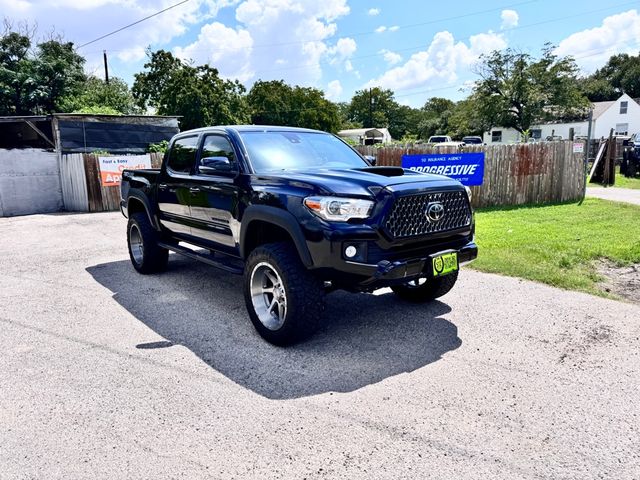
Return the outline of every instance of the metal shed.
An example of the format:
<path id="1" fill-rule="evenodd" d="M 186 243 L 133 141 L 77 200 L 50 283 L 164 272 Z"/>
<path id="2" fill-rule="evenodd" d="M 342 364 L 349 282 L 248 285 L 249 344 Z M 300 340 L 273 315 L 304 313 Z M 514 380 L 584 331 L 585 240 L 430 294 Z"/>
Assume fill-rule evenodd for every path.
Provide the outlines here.
<path id="1" fill-rule="evenodd" d="M 48 213 L 62 210 L 89 211 L 88 184 L 94 184 L 93 176 L 97 170 L 96 158 L 91 152 L 105 152 L 109 154 L 142 154 L 147 151 L 149 144 L 167 140 L 179 132 L 178 117 L 131 115 L 53 114 L 36 116 L 16 116 L 0 117 L 0 217 L 36 213 Z"/>

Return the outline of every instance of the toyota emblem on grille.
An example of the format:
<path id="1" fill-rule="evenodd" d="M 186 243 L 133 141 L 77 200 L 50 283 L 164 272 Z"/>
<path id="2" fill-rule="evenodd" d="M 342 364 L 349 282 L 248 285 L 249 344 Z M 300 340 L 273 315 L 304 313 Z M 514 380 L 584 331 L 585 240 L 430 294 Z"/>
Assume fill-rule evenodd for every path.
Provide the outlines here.
<path id="1" fill-rule="evenodd" d="M 443 217 L 445 210 L 443 205 L 439 202 L 432 202 L 427 205 L 425 213 L 427 218 L 430 222 L 437 222 Z"/>

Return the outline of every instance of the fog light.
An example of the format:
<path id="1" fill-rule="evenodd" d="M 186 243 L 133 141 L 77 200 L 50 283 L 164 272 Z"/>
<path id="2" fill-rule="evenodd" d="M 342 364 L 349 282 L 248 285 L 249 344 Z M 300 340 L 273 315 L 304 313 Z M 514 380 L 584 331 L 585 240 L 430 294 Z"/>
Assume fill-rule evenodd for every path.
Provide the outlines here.
<path id="1" fill-rule="evenodd" d="M 348 246 L 345 250 L 345 256 L 349 258 L 353 258 L 357 254 L 357 250 L 356 247 L 352 246 Z"/>

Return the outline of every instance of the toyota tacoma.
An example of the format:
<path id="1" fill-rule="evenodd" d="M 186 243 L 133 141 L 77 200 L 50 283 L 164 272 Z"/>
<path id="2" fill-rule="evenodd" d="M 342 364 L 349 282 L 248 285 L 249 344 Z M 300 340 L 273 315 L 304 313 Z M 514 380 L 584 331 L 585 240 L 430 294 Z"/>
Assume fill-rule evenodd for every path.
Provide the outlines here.
<path id="1" fill-rule="evenodd" d="M 244 296 L 250 319 L 262 338 L 276 345 L 287 345 L 308 337 L 320 324 L 326 294 L 335 289 L 367 293 L 387 286 L 402 299 L 413 302 L 429 302 L 449 292 L 456 282 L 460 266 L 477 257 L 469 189 L 451 178 L 391 166 L 375 166 L 338 137 L 324 132 L 300 128 L 256 126 L 205 127 L 180 133 L 171 140 L 160 169 L 124 170 L 121 185 L 121 210 L 128 219 L 127 232 L 128 249 L 133 267 L 144 275 L 166 269 L 170 251 L 198 259 L 228 272 L 243 275 Z"/>

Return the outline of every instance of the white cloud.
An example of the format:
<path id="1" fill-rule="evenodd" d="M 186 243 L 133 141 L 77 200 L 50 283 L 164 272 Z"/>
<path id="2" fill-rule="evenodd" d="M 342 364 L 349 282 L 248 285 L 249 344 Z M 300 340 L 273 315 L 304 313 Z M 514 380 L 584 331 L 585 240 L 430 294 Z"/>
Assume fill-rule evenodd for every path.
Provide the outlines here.
<path id="1" fill-rule="evenodd" d="M 253 77 L 254 73 L 251 69 L 249 61 L 254 41 L 247 30 L 229 28 L 217 21 L 203 26 L 195 42 L 183 48 L 179 47 L 175 49 L 176 56 L 185 60 L 192 60 L 197 64 L 203 64 L 207 63 L 218 68 L 223 77 L 237 79 L 244 82 Z M 284 59 L 276 59 L 275 64 L 284 64 Z"/>
<path id="2" fill-rule="evenodd" d="M 581 31 L 573 34 L 561 41 L 554 53 L 561 56 L 572 55 L 584 73 L 590 73 L 604 64 L 611 55 L 622 53 L 636 54 L 640 48 L 640 15 L 637 10 L 633 9 L 626 12 L 606 17 L 603 21 L 601 26 Z"/>
<path id="3" fill-rule="evenodd" d="M 389 27 L 389 31 L 394 32 L 398 30 L 399 30 L 400 27 L 396 25 Z"/>
<path id="4" fill-rule="evenodd" d="M 15 21 L 25 21 L 38 24 L 38 33 L 43 35 L 53 29 L 78 46 L 142 18 L 153 14 L 174 4 L 174 0 L 151 1 L 147 0 L 18 0 L 0 0 L 0 9 L 2 15 Z M 150 45 L 160 48 L 183 34 L 195 23 L 215 17 L 219 9 L 238 2 L 240 0 L 193 0 L 124 30 L 78 50 L 87 58 L 89 70 L 94 63 L 100 62 L 103 50 L 125 62 L 137 62 L 144 58 L 144 48 Z"/>
<path id="5" fill-rule="evenodd" d="M 394 65 L 398 63 L 402 60 L 402 56 L 395 52 L 385 49 L 381 49 L 378 53 L 382 55 L 383 55 L 384 60 L 390 65 Z"/>
<path id="6" fill-rule="evenodd" d="M 519 21 L 519 17 L 518 13 L 514 10 L 503 10 L 501 13 L 501 21 L 502 19 L 501 29 L 505 30 L 511 28 L 518 26 Z"/>
<path id="7" fill-rule="evenodd" d="M 380 26 L 374 30 L 376 31 L 374 32 L 378 33 L 382 33 L 387 30 L 387 27 L 385 26 Z"/>
<path id="8" fill-rule="evenodd" d="M 279 79 L 286 77 L 288 83 L 307 85 L 315 85 L 322 75 L 320 61 L 328 57 L 340 56 L 340 61 L 345 60 L 350 49 L 355 49 L 355 42 L 351 39 L 341 39 L 331 48 L 326 41 L 337 32 L 336 20 L 350 12 L 345 0 L 327 0 L 320 2 L 313 0 L 245 0 L 236 9 L 236 19 L 252 38 L 254 46 L 248 61 L 255 74 L 254 79 Z M 287 69 L 273 67 L 276 58 L 285 58 L 291 67 Z"/>
<path id="9" fill-rule="evenodd" d="M 325 91 L 327 98 L 333 101 L 337 101 L 340 97 L 343 91 L 343 88 L 339 80 L 334 80 L 329 82 Z"/>
<path id="10" fill-rule="evenodd" d="M 501 34 L 490 32 L 471 36 L 467 44 L 461 41 L 456 42 L 452 34 L 446 31 L 442 31 L 435 34 L 431 43 L 426 50 L 414 54 L 402 65 L 392 68 L 379 77 L 371 80 L 363 87 L 366 88 L 378 86 L 395 90 L 410 89 L 419 87 L 444 86 L 453 84 L 458 80 L 460 71 L 468 71 L 478 60 L 481 55 L 497 49 L 502 49 L 506 47 L 506 42 Z"/>
<path id="11" fill-rule="evenodd" d="M 380 14 L 380 9 L 376 8 L 372 8 L 368 10 L 367 14 L 370 16 L 376 16 Z"/>
<path id="12" fill-rule="evenodd" d="M 340 38 L 337 42 L 335 46 L 329 48 L 328 51 L 329 54 L 334 56 L 336 60 L 340 61 L 341 60 L 347 59 L 353 55 L 357 48 L 356 42 L 351 38 Z"/>

